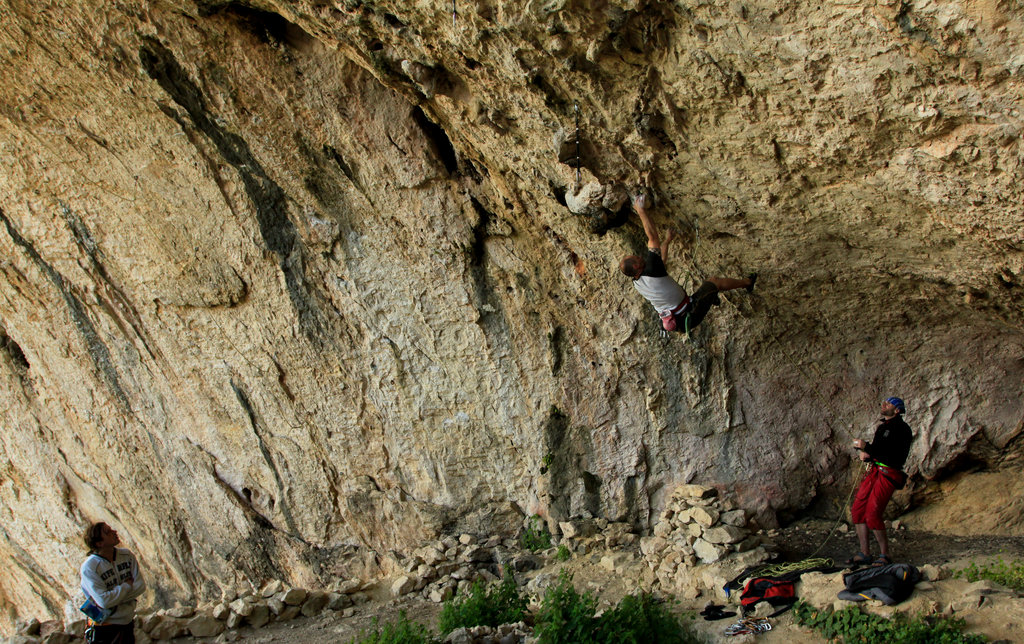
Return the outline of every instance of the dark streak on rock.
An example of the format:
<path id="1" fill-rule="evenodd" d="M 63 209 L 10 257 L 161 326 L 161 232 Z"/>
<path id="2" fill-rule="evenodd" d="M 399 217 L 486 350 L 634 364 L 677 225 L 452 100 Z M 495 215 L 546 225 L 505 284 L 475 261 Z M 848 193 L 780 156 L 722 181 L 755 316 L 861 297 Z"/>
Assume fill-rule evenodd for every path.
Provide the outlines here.
<path id="1" fill-rule="evenodd" d="M 49 613 L 55 615 L 61 615 L 63 610 L 62 600 L 54 596 L 54 589 L 62 588 L 61 583 L 54 579 L 43 576 L 40 571 L 45 570 L 46 566 L 42 565 L 28 552 L 22 548 L 0 524 L 0 535 L 3 541 L 14 554 L 12 560 L 5 559 L 5 568 L 16 567 L 28 578 L 35 597 L 42 601 Z"/>
<path id="2" fill-rule="evenodd" d="M 246 30 L 254 35 L 262 42 L 271 46 L 283 44 L 295 50 L 302 50 L 315 40 L 311 35 L 279 14 L 254 8 L 242 2 L 205 2 L 198 0 L 199 14 L 203 18 L 219 14 L 229 16 Z"/>
<path id="3" fill-rule="evenodd" d="M 553 331 L 548 334 L 549 345 L 549 349 L 551 356 L 551 375 L 554 377 L 558 376 L 562 366 L 563 360 L 563 352 L 565 348 L 565 335 L 563 327 L 557 325 Z"/>
<path id="4" fill-rule="evenodd" d="M 247 395 L 241 387 L 232 380 L 231 387 L 237 399 L 249 418 L 250 424 L 262 455 L 273 475 L 278 488 L 278 494 L 282 501 L 280 508 L 289 531 L 289 536 L 305 543 L 305 541 L 301 538 L 288 505 L 284 500 L 285 496 L 284 482 L 261 433 L 261 425 Z"/>
<path id="5" fill-rule="evenodd" d="M 329 158 L 333 160 L 347 178 L 351 182 L 362 192 L 362 188 L 354 172 L 338 151 L 333 147 L 329 145 L 324 145 L 323 151 Z"/>
<path id="6" fill-rule="evenodd" d="M 471 203 L 480 218 L 473 229 L 473 239 L 467 250 L 469 257 L 469 267 L 474 287 L 475 300 L 480 316 L 478 323 L 490 338 L 509 338 L 509 328 L 501 302 L 494 297 L 495 285 L 486 268 L 486 232 L 489 222 L 496 217 L 476 199 L 471 196 Z"/>
<path id="7" fill-rule="evenodd" d="M 413 120 L 420 128 L 432 144 L 432 148 L 450 175 L 458 174 L 458 161 L 456 152 L 445 130 L 439 125 L 430 120 L 420 107 L 416 106 L 413 110 L 412 115 Z"/>
<path id="8" fill-rule="evenodd" d="M 101 298 L 100 304 L 121 331 L 125 337 L 129 338 L 133 335 L 139 338 L 143 346 L 151 358 L 157 359 L 157 352 L 152 349 L 141 318 L 130 300 L 113 280 L 105 268 L 98 246 L 85 225 L 69 205 L 59 201 L 62 214 L 77 244 L 89 258 L 93 269 L 104 285 L 114 301 L 114 305 Z M 127 318 L 131 328 L 131 332 L 122 323 L 122 317 Z"/>
<path id="9" fill-rule="evenodd" d="M 295 226 L 288 217 L 286 209 L 286 196 L 281 187 L 271 180 L 242 137 L 221 127 L 211 116 L 201 91 L 175 59 L 172 52 L 154 38 L 145 38 L 145 44 L 139 51 L 140 60 L 148 75 L 159 83 L 177 105 L 185 110 L 193 126 L 208 138 L 226 162 L 236 170 L 255 209 L 260 232 L 266 247 L 278 256 L 280 268 L 284 275 L 288 294 L 299 320 L 300 328 L 309 340 L 317 344 L 325 332 L 319 308 L 307 288 L 303 274 L 303 256 Z M 168 107 L 162 107 L 164 112 L 186 130 L 187 125 L 183 116 Z"/>
<path id="10" fill-rule="evenodd" d="M 88 352 L 93 363 L 102 380 L 126 413 L 132 414 L 132 409 L 127 395 L 122 386 L 109 350 L 100 337 L 89 317 L 85 306 L 72 292 L 71 288 L 60 273 L 48 264 L 43 259 L 30 243 L 24 239 L 0 209 L 0 217 L 14 243 L 23 249 L 36 265 L 57 288 L 65 302 L 76 328 L 83 338 Z"/>
<path id="11" fill-rule="evenodd" d="M 17 370 L 23 375 L 29 370 L 31 366 L 20 346 L 11 338 L 7 334 L 4 328 L 0 325 L 0 350 L 3 350 L 9 357 Z"/>

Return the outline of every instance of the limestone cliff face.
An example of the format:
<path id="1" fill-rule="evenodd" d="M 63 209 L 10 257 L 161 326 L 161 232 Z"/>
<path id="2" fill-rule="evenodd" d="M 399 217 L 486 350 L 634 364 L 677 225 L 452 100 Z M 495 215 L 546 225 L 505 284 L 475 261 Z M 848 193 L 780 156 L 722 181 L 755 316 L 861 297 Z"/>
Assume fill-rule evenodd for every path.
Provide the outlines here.
<path id="1" fill-rule="evenodd" d="M 0 4 L 0 515 L 0 599 L 11 614 L 56 614 L 78 582 L 78 530 L 89 520 L 108 520 L 131 539 L 160 601 L 214 596 L 219 589 L 274 575 L 302 585 L 380 565 L 362 552 L 407 549 L 443 530 L 508 531 L 530 512 L 557 520 L 583 511 L 647 526 L 673 484 L 690 481 L 731 487 L 763 522 L 846 492 L 855 475 L 846 445 L 871 430 L 880 398 L 902 394 L 916 438 L 909 466 L 928 479 L 968 457 L 996 464 L 1022 430 L 1024 231 L 1021 130 L 1024 9 L 1001 2 L 729 2 L 364 2 L 5 0 Z M 685 234 L 668 267 L 690 289 L 705 275 L 760 274 L 756 296 L 730 292 L 689 341 L 659 339 L 657 317 L 617 270 L 618 258 L 643 246 L 643 236 L 623 200 L 648 173 L 659 223 Z"/>

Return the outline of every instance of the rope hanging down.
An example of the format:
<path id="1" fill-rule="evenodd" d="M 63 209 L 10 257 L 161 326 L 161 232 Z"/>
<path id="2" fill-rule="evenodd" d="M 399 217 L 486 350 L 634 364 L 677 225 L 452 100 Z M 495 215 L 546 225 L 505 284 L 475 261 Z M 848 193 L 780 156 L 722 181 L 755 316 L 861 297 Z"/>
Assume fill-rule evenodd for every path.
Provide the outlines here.
<path id="1" fill-rule="evenodd" d="M 575 177 L 576 185 L 575 189 L 576 193 L 579 193 L 581 181 L 580 143 L 580 123 L 579 125 L 580 111 L 578 101 L 574 101 L 575 125 L 575 166 L 576 172 Z"/>

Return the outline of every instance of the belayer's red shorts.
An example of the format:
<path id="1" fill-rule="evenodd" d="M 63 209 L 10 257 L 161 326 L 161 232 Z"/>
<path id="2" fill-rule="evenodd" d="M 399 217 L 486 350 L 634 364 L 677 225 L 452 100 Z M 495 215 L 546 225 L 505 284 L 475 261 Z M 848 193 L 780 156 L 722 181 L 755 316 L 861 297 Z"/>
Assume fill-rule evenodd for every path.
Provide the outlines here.
<path id="1" fill-rule="evenodd" d="M 885 508 L 896 488 L 896 484 L 884 475 L 882 468 L 876 465 L 872 465 L 859 486 L 851 508 L 851 517 L 854 524 L 866 523 L 870 530 L 884 530 L 883 516 Z"/>

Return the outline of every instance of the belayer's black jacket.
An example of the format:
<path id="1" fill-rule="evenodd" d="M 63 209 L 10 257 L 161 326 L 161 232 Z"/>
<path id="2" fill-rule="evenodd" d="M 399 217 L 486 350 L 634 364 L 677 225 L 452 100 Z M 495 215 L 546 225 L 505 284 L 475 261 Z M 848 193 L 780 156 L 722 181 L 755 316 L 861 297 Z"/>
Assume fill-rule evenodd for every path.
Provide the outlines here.
<path id="1" fill-rule="evenodd" d="M 883 419 L 876 430 L 873 440 L 865 445 L 863 449 L 873 460 L 895 469 L 902 470 L 908 456 L 913 436 L 909 427 L 902 418 L 902 414 L 898 414 L 889 419 Z"/>

